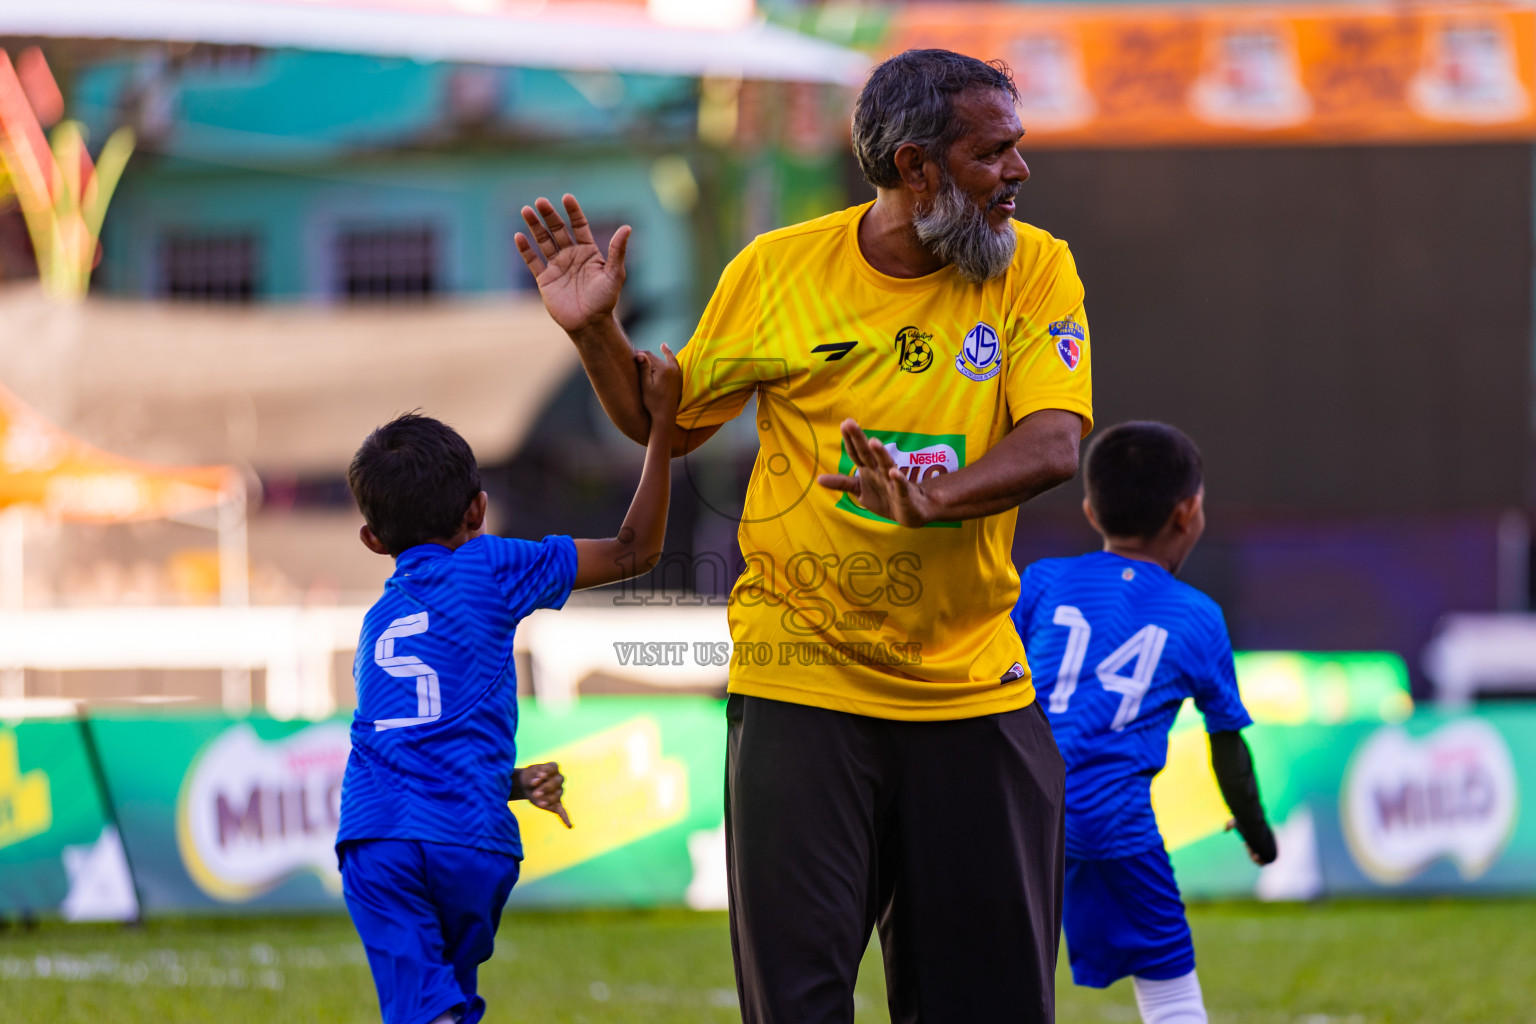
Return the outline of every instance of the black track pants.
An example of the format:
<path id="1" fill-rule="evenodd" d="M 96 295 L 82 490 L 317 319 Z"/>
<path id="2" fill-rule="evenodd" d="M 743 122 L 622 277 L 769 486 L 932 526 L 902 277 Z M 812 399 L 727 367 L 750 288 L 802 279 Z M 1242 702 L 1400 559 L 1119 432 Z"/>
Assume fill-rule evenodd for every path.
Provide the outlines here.
<path id="1" fill-rule="evenodd" d="M 1054 977 L 1061 918 L 1064 765 L 1039 703 L 1014 712 L 943 722 L 891 721 L 734 694 L 729 701 L 726 818 L 733 955 L 745 1024 L 852 1024 L 855 977 L 873 926 L 879 926 L 893 1024 L 1050 1024 L 1054 1019 Z"/>

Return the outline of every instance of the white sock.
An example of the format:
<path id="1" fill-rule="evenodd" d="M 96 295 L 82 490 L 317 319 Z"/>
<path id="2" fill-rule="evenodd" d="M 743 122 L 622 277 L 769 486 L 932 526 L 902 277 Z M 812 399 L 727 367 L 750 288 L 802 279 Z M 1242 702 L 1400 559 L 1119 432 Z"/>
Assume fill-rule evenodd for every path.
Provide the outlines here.
<path id="1" fill-rule="evenodd" d="M 1176 979 L 1156 980 L 1133 977 L 1132 981 L 1143 1024 L 1208 1024 L 1197 974 L 1194 970 Z"/>
<path id="2" fill-rule="evenodd" d="M 450 1010 L 443 1013 L 432 1020 L 429 1024 L 457 1024 L 461 1017 L 456 1013 Z"/>

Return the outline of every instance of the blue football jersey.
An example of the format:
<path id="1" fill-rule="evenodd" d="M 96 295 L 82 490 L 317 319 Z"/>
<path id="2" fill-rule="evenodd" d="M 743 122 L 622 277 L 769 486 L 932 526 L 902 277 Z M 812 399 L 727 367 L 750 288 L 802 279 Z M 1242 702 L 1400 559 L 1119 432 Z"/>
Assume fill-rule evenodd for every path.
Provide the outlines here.
<path id="1" fill-rule="evenodd" d="M 1012 616 L 1026 647 L 1038 697 L 1046 709 L 1067 768 L 1066 851 L 1071 856 L 1090 860 L 1131 856 L 1162 845 L 1150 799 L 1151 779 L 1166 763 L 1169 730 L 1184 699 L 1192 697 L 1210 732 L 1237 730 L 1252 724 L 1238 693 L 1230 641 L 1220 607 L 1205 594 L 1178 580 L 1159 565 L 1098 551 L 1075 558 L 1043 560 L 1030 566 L 1022 576 L 1021 596 Z"/>
<path id="2" fill-rule="evenodd" d="M 519 621 L 535 609 L 562 607 L 575 582 L 577 553 L 571 537 L 554 536 L 537 543 L 482 535 L 453 550 L 430 543 L 403 551 L 381 597 L 366 614 L 354 667 L 358 704 L 351 729 L 352 748 L 343 781 L 338 842 L 361 839 L 409 839 L 455 844 L 522 856 L 518 825 L 507 805 L 516 756 L 517 690 L 513 652 L 514 631 Z"/>

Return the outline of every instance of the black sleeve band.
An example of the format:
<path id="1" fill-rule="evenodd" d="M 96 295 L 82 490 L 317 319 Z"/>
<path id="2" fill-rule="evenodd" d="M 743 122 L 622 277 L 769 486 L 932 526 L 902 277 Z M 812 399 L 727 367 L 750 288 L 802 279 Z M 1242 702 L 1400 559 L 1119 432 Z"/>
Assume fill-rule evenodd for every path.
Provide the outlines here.
<path id="1" fill-rule="evenodd" d="M 1266 819 L 1259 792 L 1250 749 L 1239 731 L 1223 731 L 1209 734 L 1212 766 L 1223 797 L 1235 819 L 1238 832 L 1262 863 L 1269 864 L 1277 855 L 1276 840 Z"/>

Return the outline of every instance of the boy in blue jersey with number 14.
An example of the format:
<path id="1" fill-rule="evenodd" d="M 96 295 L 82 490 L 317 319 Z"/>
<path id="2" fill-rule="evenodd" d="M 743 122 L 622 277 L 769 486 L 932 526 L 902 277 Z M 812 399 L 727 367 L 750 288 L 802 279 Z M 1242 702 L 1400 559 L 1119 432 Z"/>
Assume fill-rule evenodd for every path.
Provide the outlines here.
<path id="1" fill-rule="evenodd" d="M 361 539 L 370 550 L 395 557 L 395 571 L 364 621 L 355 668 L 358 702 L 342 793 L 337 847 L 345 901 L 368 956 L 385 1024 L 474 1024 L 486 1010 L 477 990 L 477 969 L 491 954 L 503 906 L 518 876 L 523 849 L 509 799 L 527 799 L 571 824 L 562 803 L 564 780 L 555 763 L 515 768 L 517 705 L 512 636 L 519 621 L 535 609 L 561 607 L 572 590 L 612 582 L 650 570 L 662 548 L 668 504 L 671 432 L 682 384 L 678 363 L 663 346 L 664 358 L 637 354 L 643 401 L 652 418 L 642 480 L 617 538 L 597 541 L 553 536 L 534 542 L 482 535 L 487 504 L 472 451 L 461 436 L 437 420 L 408 413 L 375 430 L 352 460 L 348 481 L 364 517 Z"/>
<path id="2" fill-rule="evenodd" d="M 1062 918 L 1075 983 L 1101 988 L 1130 975 L 1145 1024 L 1204 1024 L 1206 1018 L 1186 915 L 1150 802 L 1150 781 L 1166 762 L 1169 730 L 1184 698 L 1192 698 L 1206 723 L 1217 782 L 1252 858 L 1261 865 L 1275 860 L 1276 843 L 1260 802 L 1249 749 L 1238 731 L 1252 723 L 1238 694 L 1230 642 L 1220 608 L 1209 597 L 1174 577 L 1204 531 L 1203 476 L 1201 453 L 1184 434 L 1165 424 L 1132 421 L 1104 431 L 1085 459 L 1086 516 L 1104 539 L 1104 550 L 1074 558 L 1043 560 L 1026 569 L 1014 615 L 1066 766 L 1066 852 Z"/>

